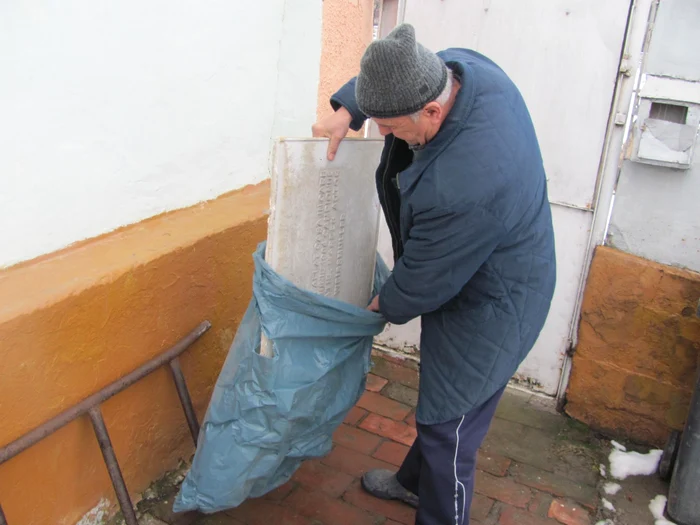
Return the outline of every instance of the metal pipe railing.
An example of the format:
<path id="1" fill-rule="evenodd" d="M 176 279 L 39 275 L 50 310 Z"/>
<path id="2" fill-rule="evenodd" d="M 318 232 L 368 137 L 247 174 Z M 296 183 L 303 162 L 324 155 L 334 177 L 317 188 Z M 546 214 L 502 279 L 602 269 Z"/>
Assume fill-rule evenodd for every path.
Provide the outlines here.
<path id="1" fill-rule="evenodd" d="M 100 404 L 122 391 L 168 362 L 180 401 L 184 411 L 193 440 L 196 447 L 199 430 L 199 425 L 184 377 L 177 358 L 192 344 L 202 336 L 211 326 L 210 321 L 204 321 L 167 351 L 147 362 L 140 367 L 51 419 L 0 449 L 0 464 L 6 462 L 41 440 L 84 414 L 89 415 L 97 438 L 119 503 L 127 525 L 138 525 L 135 513 L 105 424 L 100 409 Z M 7 519 L 0 504 L 0 525 L 7 525 Z"/>
<path id="2" fill-rule="evenodd" d="M 196 446 L 198 440 L 199 430 L 199 425 L 192 403 L 186 384 L 184 376 L 180 366 L 178 358 L 176 356 L 169 364 L 179 397 L 186 417 L 193 441 Z"/>
<path id="3" fill-rule="evenodd" d="M 115 490 L 116 495 L 125 520 L 127 524 L 135 523 L 137 525 L 138 521 L 120 468 L 99 406 L 93 406 L 88 412 L 96 436 L 106 465 Z"/>

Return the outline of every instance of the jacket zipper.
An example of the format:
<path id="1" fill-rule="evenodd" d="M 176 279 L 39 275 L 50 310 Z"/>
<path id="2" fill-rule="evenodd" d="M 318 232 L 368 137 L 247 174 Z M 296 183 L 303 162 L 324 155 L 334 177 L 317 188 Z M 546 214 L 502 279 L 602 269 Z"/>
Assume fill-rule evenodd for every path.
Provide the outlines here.
<path id="1" fill-rule="evenodd" d="M 392 238 L 392 243 L 394 254 L 398 253 L 398 247 L 396 243 L 400 240 L 400 232 L 397 231 L 397 226 L 393 221 L 393 209 L 392 211 L 390 200 L 386 194 L 387 190 L 387 177 L 391 159 L 391 155 L 393 151 L 396 139 L 392 138 L 391 145 L 387 156 L 387 160 L 384 172 L 382 176 L 382 185 L 384 189 L 387 209 L 387 223 L 389 227 Z"/>

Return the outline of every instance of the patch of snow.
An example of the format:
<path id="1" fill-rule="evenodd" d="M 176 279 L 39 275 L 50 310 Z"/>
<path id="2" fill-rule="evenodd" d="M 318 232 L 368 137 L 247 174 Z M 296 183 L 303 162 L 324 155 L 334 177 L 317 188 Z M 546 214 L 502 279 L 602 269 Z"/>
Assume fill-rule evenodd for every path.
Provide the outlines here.
<path id="1" fill-rule="evenodd" d="M 614 506 L 611 502 L 604 498 L 602 498 L 602 502 L 604 507 L 609 510 L 611 511 L 615 511 L 615 507 Z"/>
<path id="2" fill-rule="evenodd" d="M 664 513 L 667 502 L 667 497 L 663 495 L 658 495 L 650 501 L 649 505 L 649 509 L 656 520 L 664 518 Z"/>
<path id="3" fill-rule="evenodd" d="M 102 498 L 95 507 L 86 513 L 75 525 L 100 525 L 104 523 L 109 516 L 110 502 L 106 498 Z"/>
<path id="4" fill-rule="evenodd" d="M 611 452 L 609 458 L 611 475 L 617 479 L 625 479 L 629 476 L 638 475 L 651 475 L 657 471 L 659 462 L 663 453 L 662 450 L 655 449 L 650 451 L 646 454 L 641 454 L 637 452 L 627 452 L 617 449 Z"/>
<path id="5" fill-rule="evenodd" d="M 606 477 L 606 468 L 604 464 L 600 464 L 599 469 L 600 467 L 600 472 L 602 476 L 602 477 Z"/>
<path id="6" fill-rule="evenodd" d="M 609 482 L 604 485 L 604 490 L 606 494 L 611 495 L 615 495 L 621 490 L 622 486 L 616 483 Z"/>
<path id="7" fill-rule="evenodd" d="M 667 502 L 667 497 L 663 495 L 658 495 L 650 501 L 649 505 L 649 509 L 655 519 L 655 525 L 675 525 L 675 523 L 668 520 L 664 517 L 664 514 Z"/>
<path id="8" fill-rule="evenodd" d="M 627 450 L 625 446 L 621 444 L 614 440 L 611 441 L 612 446 L 619 450 L 624 451 L 626 451 Z"/>

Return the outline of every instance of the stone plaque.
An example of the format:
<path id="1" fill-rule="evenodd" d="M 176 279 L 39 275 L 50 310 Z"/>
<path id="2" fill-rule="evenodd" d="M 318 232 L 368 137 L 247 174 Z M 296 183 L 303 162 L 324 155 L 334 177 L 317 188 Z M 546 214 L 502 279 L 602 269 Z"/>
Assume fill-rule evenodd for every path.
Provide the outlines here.
<path id="1" fill-rule="evenodd" d="M 366 307 L 371 299 L 377 244 L 380 210 L 375 183 L 375 174 L 380 158 L 384 140 L 347 138 L 343 140 L 333 161 L 327 161 L 328 139 L 281 139 L 275 144 L 271 182 L 271 201 L 266 252 L 265 257 L 273 269 L 299 287 L 361 307 Z M 263 344 L 262 354 L 269 355 L 269 349 Z"/>

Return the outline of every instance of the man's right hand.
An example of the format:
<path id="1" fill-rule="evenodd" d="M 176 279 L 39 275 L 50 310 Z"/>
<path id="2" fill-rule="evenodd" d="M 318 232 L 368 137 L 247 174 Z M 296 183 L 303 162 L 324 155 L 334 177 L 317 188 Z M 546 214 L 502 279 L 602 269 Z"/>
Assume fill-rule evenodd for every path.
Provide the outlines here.
<path id="1" fill-rule="evenodd" d="M 328 159 L 332 161 L 334 159 L 340 143 L 344 139 L 348 132 L 353 118 L 346 108 L 341 106 L 338 110 L 316 122 L 312 127 L 312 137 L 325 137 L 330 139 L 327 153 Z"/>

